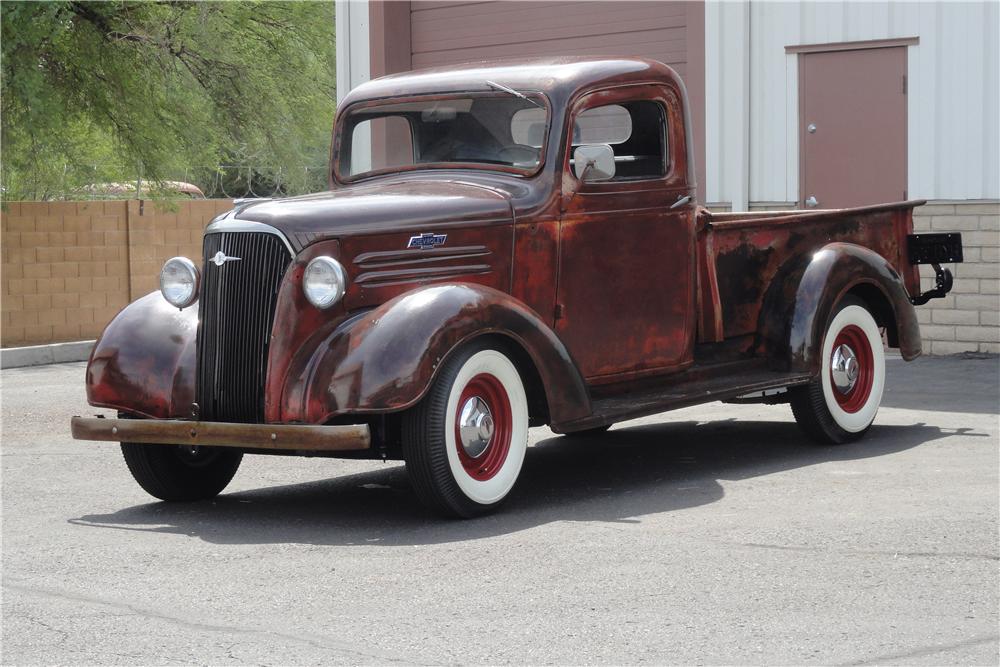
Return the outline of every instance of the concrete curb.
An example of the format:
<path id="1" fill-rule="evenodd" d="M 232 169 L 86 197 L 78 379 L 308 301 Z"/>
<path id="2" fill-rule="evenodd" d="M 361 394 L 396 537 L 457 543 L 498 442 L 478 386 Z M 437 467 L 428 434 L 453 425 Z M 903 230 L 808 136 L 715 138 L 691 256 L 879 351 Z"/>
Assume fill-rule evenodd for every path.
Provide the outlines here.
<path id="1" fill-rule="evenodd" d="M 81 361 L 86 361 L 96 341 L 91 339 L 86 341 L 71 342 L 43 345 L 0 349 L 0 365 L 2 369 Z"/>

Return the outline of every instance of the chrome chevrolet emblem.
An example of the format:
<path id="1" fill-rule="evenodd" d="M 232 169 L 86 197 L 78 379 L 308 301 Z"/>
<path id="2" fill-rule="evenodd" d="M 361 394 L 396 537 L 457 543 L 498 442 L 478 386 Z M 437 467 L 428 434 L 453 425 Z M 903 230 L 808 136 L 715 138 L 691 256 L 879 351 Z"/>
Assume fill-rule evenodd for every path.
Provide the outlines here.
<path id="1" fill-rule="evenodd" d="M 231 257 L 224 254 L 226 253 L 219 251 L 212 258 L 208 259 L 217 266 L 221 267 L 225 263 L 231 261 L 239 261 L 242 259 L 238 257 Z"/>
<path id="2" fill-rule="evenodd" d="M 407 248 L 430 249 L 441 245 L 445 243 L 447 239 L 447 234 L 424 233 L 410 237 Z"/>

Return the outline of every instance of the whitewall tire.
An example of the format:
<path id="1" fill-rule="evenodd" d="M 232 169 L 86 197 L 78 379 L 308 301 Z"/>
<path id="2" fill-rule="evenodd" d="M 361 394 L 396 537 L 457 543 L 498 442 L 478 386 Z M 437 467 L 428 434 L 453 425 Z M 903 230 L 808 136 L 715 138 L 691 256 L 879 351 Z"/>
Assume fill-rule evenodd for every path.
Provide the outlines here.
<path id="1" fill-rule="evenodd" d="M 824 334 L 820 373 L 810 384 L 791 391 L 791 404 L 796 420 L 806 433 L 816 440 L 827 444 L 839 444 L 856 440 L 863 436 L 873 423 L 880 404 L 885 385 L 885 360 L 881 334 L 877 323 L 863 301 L 853 297 L 846 297 L 839 305 Z"/>
<path id="2" fill-rule="evenodd" d="M 408 473 L 418 497 L 430 507 L 451 516 L 470 517 L 491 511 L 509 495 L 519 476 L 527 448 L 529 416 L 527 394 L 516 366 L 503 351 L 480 344 L 473 344 L 453 355 L 440 370 L 436 380 L 420 404 L 403 415 L 402 429 L 403 451 Z"/>

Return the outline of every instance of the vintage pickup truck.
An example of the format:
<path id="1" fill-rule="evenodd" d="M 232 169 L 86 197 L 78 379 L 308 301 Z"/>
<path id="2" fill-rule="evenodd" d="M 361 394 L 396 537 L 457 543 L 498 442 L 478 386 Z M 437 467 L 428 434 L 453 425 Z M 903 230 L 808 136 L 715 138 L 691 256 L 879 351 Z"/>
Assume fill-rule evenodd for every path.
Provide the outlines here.
<path id="1" fill-rule="evenodd" d="M 74 417 L 71 430 L 77 439 L 120 441 L 126 464 L 144 490 L 165 501 L 214 497 L 228 484 L 246 453 L 403 459 L 419 499 L 444 514 L 467 517 L 493 510 L 513 489 L 524 461 L 530 426 L 548 425 L 557 433 L 599 433 L 615 422 L 715 400 L 788 403 L 807 436 L 824 443 L 844 443 L 861 437 L 873 423 L 885 386 L 884 344 L 911 360 L 922 351 L 914 305 L 949 291 L 952 277 L 939 263 L 962 260 L 959 235 L 912 235 L 913 201 L 841 210 L 714 214 L 696 205 L 691 135 L 684 86 L 673 69 L 649 59 L 563 59 L 478 64 L 389 76 L 360 85 L 344 99 L 334 126 L 328 192 L 285 199 L 240 203 L 206 227 L 202 261 L 174 257 L 163 266 L 160 289 L 125 307 L 107 327 L 90 357 L 85 383 L 91 405 L 118 410 L 118 419 Z M 935 264 L 938 286 L 921 295 L 917 263 Z"/>

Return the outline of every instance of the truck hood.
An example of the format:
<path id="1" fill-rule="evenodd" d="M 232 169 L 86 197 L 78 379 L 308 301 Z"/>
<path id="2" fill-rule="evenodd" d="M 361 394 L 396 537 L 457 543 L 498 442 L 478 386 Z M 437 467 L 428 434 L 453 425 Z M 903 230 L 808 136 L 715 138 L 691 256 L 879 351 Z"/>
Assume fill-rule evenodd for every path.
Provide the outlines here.
<path id="1" fill-rule="evenodd" d="M 511 222 L 512 216 L 508 194 L 485 186 L 471 183 L 428 179 L 369 184 L 291 198 L 256 202 L 237 207 L 230 220 L 264 223 L 282 231 L 298 249 L 323 239 L 366 234 L 415 230 L 423 232 L 435 231 L 425 227 L 478 222 Z"/>

